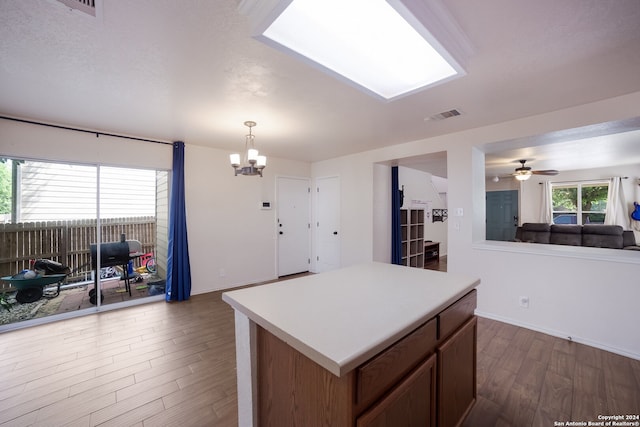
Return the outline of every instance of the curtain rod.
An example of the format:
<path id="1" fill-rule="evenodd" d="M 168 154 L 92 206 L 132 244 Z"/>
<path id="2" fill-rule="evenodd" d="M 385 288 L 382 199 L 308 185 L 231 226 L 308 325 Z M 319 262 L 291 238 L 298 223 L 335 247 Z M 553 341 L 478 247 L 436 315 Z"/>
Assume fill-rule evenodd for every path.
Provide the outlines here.
<path id="1" fill-rule="evenodd" d="M 169 145 L 173 145 L 173 143 L 169 142 L 149 139 L 129 136 L 111 133 L 96 131 L 65 126 L 46 123 L 16 118 L 5 116 L 0 116 L 0 120 L 1 119 L 9 120 L 24 123 L 37 125 L 59 129 L 68 130 L 92 134 L 95 134 L 98 138 L 100 135 L 132 140 L 154 143 L 159 144 Z"/>
<path id="2" fill-rule="evenodd" d="M 571 183 L 584 182 L 599 181 L 608 180 L 614 177 L 609 177 L 611 178 L 588 179 L 577 180 L 559 181 L 552 181 L 550 182 L 554 184 Z M 619 177 L 622 179 L 628 179 L 628 177 L 624 176 L 626 177 Z M 539 182 L 539 184 L 543 184 L 546 182 Z"/>

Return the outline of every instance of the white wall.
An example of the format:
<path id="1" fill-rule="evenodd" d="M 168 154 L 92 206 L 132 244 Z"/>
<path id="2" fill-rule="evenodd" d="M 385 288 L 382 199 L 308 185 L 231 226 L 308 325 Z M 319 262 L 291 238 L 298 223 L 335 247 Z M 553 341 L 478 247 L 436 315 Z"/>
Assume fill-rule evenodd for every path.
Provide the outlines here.
<path id="1" fill-rule="evenodd" d="M 492 178 L 490 177 L 486 179 L 485 186 L 487 191 L 495 191 L 516 190 L 520 191 L 520 182 L 522 182 L 510 177 L 508 178 L 499 178 L 499 182 L 493 182 Z"/>
<path id="2" fill-rule="evenodd" d="M 373 254 L 381 253 L 391 244 L 383 238 L 374 237 L 373 206 L 383 205 L 384 192 L 374 190 L 374 163 L 431 153 L 446 151 L 449 182 L 448 197 L 448 269 L 452 272 L 468 274 L 482 279 L 479 289 L 478 312 L 484 315 L 583 342 L 640 359 L 640 331 L 637 327 L 637 305 L 640 300 L 640 289 L 637 278 L 640 274 L 640 253 L 607 255 L 596 248 L 590 253 L 547 251 L 536 253 L 525 252 L 508 242 L 484 242 L 485 203 L 484 144 L 616 120 L 640 116 L 640 92 L 632 94 L 532 117 L 375 150 L 316 163 L 312 166 L 313 176 L 341 174 L 343 208 L 342 217 L 342 262 L 344 266 L 373 259 Z M 528 296 L 531 302 L 529 310 L 518 307 L 518 296 Z M 456 208 L 462 208 L 463 216 L 454 216 Z"/>
<path id="3" fill-rule="evenodd" d="M 269 163 L 263 172 L 264 178 L 252 176 L 234 176 L 228 160 L 229 152 L 192 145 L 185 145 L 185 175 L 189 244 L 192 278 L 192 293 L 194 294 L 275 279 L 277 275 L 276 251 L 277 247 L 275 197 L 276 179 L 277 175 L 310 177 L 310 164 L 268 157 Z M 262 201 L 270 201 L 274 208 L 270 210 L 261 210 Z"/>
<path id="4" fill-rule="evenodd" d="M 35 160 L 41 159 L 94 164 L 170 170 L 172 166 L 172 144 L 158 144 L 106 136 L 97 137 L 93 134 L 29 124 L 0 119 L 0 155 Z"/>
<path id="5" fill-rule="evenodd" d="M 391 241 L 391 206 L 389 202 L 389 196 L 391 193 L 391 165 L 375 164 L 374 167 L 373 177 L 374 181 L 373 186 L 373 225 L 372 229 L 373 255 L 373 261 L 391 263 L 391 245 L 386 243 Z"/>

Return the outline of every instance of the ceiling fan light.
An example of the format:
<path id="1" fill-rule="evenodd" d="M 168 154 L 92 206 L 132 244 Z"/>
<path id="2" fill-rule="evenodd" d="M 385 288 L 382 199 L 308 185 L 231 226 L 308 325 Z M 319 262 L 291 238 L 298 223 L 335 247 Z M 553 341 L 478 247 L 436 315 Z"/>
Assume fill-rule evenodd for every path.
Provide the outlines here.
<path id="1" fill-rule="evenodd" d="M 531 176 L 532 175 L 530 171 L 527 171 L 523 173 L 517 173 L 515 176 L 516 179 L 520 181 L 524 181 L 529 179 Z"/>

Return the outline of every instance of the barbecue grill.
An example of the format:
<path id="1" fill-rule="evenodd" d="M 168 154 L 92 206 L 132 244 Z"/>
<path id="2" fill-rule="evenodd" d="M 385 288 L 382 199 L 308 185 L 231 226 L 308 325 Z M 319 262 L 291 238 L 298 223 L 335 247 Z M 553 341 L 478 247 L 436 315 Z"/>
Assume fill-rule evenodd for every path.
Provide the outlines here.
<path id="1" fill-rule="evenodd" d="M 143 255 L 141 242 L 134 240 L 125 240 L 123 235 L 120 242 L 106 242 L 100 244 L 100 267 L 106 267 L 121 266 L 123 270 L 123 278 L 125 282 L 125 287 L 131 297 L 130 277 L 128 267 L 128 262 Z M 97 304 L 97 282 L 99 275 L 97 271 L 94 277 L 94 288 L 89 293 L 91 304 Z M 97 270 L 97 244 L 90 244 L 92 264 L 92 270 Z M 100 299 L 102 301 L 103 295 L 101 292 Z"/>

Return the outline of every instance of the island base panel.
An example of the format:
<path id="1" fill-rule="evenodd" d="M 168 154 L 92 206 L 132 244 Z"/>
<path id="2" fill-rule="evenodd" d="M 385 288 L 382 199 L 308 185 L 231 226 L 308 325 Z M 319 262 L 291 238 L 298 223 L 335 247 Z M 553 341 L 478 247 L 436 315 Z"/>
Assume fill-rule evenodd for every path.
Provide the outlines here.
<path id="1" fill-rule="evenodd" d="M 267 427 L 303 426 L 308 427 L 374 427 L 390 425 L 451 427 L 461 425 L 476 401 L 476 356 L 477 322 L 474 312 L 476 305 L 476 291 L 472 290 L 413 331 L 353 370 L 340 377 L 335 375 L 259 325 L 255 325 L 255 336 L 250 329 L 255 365 L 251 394 L 254 398 L 254 426 Z"/>
<path id="2" fill-rule="evenodd" d="M 354 394 L 353 379 L 352 373 L 342 377 L 337 377 L 261 327 L 257 327 L 257 385 L 258 389 L 257 410 L 258 425 L 262 427 L 314 426 L 340 427 L 353 425 L 352 403 Z"/>
<path id="3" fill-rule="evenodd" d="M 438 426 L 443 427 L 455 427 L 460 426 L 472 408 L 476 400 L 477 389 L 476 380 L 477 320 L 475 316 L 469 320 L 438 348 Z"/>

